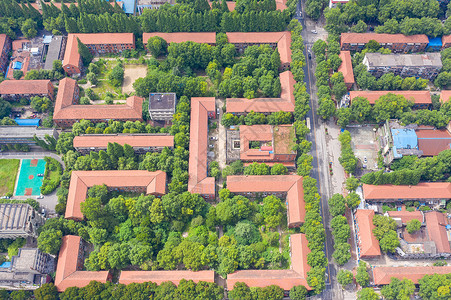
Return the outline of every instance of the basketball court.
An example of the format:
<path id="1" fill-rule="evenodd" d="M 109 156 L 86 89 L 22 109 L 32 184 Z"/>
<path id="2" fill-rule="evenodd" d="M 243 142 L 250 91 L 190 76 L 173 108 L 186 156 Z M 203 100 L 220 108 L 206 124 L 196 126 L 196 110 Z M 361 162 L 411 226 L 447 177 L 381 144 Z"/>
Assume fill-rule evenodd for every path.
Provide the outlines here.
<path id="1" fill-rule="evenodd" d="M 43 177 L 38 177 L 37 174 L 44 174 L 45 170 L 45 161 L 42 159 L 22 159 L 19 169 L 19 174 L 14 195 L 19 196 L 36 196 L 40 195 L 40 188 L 43 182 Z"/>

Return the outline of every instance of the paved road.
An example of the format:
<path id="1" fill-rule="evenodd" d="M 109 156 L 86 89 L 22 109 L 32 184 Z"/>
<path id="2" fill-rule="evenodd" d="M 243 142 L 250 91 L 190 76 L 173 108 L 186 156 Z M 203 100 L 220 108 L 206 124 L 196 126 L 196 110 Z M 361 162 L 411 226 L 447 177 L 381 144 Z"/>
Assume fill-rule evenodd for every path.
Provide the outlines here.
<path id="1" fill-rule="evenodd" d="M 329 225 L 330 221 L 330 215 L 327 200 L 331 195 L 331 184 L 328 166 L 329 162 L 328 151 L 326 144 L 325 124 L 319 120 L 317 113 L 318 105 L 317 101 L 314 71 L 315 66 L 314 59 L 309 60 L 307 54 L 313 45 L 313 41 L 319 38 L 318 35 L 310 33 L 314 29 L 318 31 L 318 25 L 310 20 L 302 19 L 300 21 L 303 26 L 303 31 L 302 33 L 304 41 L 306 61 L 306 65 L 304 69 L 306 86 L 311 98 L 310 103 L 311 109 L 307 115 L 310 120 L 311 132 L 307 137 L 312 143 L 313 169 L 310 175 L 317 180 L 318 184 L 319 192 L 321 196 L 321 212 L 326 233 L 325 253 L 329 261 L 329 264 L 326 270 L 326 288 L 320 296 L 320 299 L 343 299 L 341 290 L 336 281 L 336 277 L 337 269 L 332 259 L 333 247 L 333 239 Z M 301 0 L 297 9 L 305 7 L 303 0 Z M 306 18 L 305 12 L 303 15 Z"/>

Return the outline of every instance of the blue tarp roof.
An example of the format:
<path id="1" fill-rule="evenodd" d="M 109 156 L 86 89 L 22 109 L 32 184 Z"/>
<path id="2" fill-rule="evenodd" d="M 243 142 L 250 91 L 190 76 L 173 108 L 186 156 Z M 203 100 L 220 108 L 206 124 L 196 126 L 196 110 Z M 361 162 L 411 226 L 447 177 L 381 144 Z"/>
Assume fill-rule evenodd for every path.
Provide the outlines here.
<path id="1" fill-rule="evenodd" d="M 119 2 L 123 2 L 123 9 L 126 14 L 134 14 L 135 0 L 122 0 Z"/>
<path id="2" fill-rule="evenodd" d="M 19 126 L 39 126 L 40 122 L 40 119 L 20 119 L 16 118 L 15 121 Z"/>
<path id="3" fill-rule="evenodd" d="M 429 41 L 428 46 L 438 46 L 436 47 L 440 46 L 441 48 L 442 44 L 442 40 L 441 37 L 437 37 L 433 38 L 432 37 L 428 37 Z"/>
<path id="4" fill-rule="evenodd" d="M 11 264 L 11 262 L 7 261 L 8 262 L 3 262 L 0 266 L 0 268 L 10 268 Z"/>
<path id="5" fill-rule="evenodd" d="M 418 149 L 418 141 L 417 136 L 414 130 L 412 129 L 391 129 L 391 131 L 393 139 L 394 146 L 398 149 Z"/>
<path id="6" fill-rule="evenodd" d="M 19 70 L 22 69 L 22 63 L 17 61 L 13 63 L 13 69 Z"/>

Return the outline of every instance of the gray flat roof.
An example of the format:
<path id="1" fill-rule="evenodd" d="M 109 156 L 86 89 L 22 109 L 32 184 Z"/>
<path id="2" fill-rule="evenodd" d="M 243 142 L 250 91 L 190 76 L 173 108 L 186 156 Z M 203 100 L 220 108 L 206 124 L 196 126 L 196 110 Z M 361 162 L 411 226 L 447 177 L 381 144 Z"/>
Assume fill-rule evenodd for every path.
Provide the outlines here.
<path id="1" fill-rule="evenodd" d="M 151 93 L 149 96 L 149 109 L 152 110 L 162 110 L 175 109 L 176 97 L 175 93 Z"/>
<path id="2" fill-rule="evenodd" d="M 64 36 L 53 36 L 48 48 L 46 59 L 44 67 L 45 70 L 52 70 L 53 65 L 53 61 L 58 60 L 60 55 L 63 37 Z"/>
<path id="3" fill-rule="evenodd" d="M 440 53 L 411 54 L 392 54 L 370 53 L 366 53 L 365 57 L 370 67 L 405 67 L 424 67 L 429 66 L 438 67 L 442 67 L 441 57 Z"/>
<path id="4" fill-rule="evenodd" d="M 29 217 L 33 213 L 33 209 L 30 205 L 26 204 L 0 204 L 0 234 L 4 234 L 28 231 L 27 226 Z"/>
<path id="5" fill-rule="evenodd" d="M 43 139 L 47 133 L 49 136 L 54 136 L 55 128 L 42 128 L 35 126 L 0 126 L 0 138 L 32 138 L 35 134 L 38 138 Z"/>

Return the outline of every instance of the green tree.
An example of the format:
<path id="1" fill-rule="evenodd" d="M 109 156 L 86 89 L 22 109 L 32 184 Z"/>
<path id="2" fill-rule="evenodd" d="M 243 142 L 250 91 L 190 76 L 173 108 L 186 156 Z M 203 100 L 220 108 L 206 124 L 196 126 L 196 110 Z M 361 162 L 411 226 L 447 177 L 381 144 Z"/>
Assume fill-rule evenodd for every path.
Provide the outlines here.
<path id="1" fill-rule="evenodd" d="M 0 99 L 0 118 L 3 118 L 10 115 L 12 107 L 10 103 L 2 99 Z"/>
<path id="2" fill-rule="evenodd" d="M 334 258 L 338 265 L 343 265 L 347 263 L 350 259 L 351 258 L 350 245 L 347 243 L 335 243 L 334 248 L 333 258 Z"/>
<path id="3" fill-rule="evenodd" d="M 344 197 L 340 194 L 336 193 L 329 199 L 329 206 L 330 212 L 333 217 L 341 215 L 344 215 L 346 210 L 346 202 Z"/>
<path id="4" fill-rule="evenodd" d="M 373 288 L 363 288 L 362 290 L 358 291 L 357 295 L 357 299 L 360 300 L 378 300 L 380 299 L 379 295 L 375 292 Z"/>
<path id="5" fill-rule="evenodd" d="M 338 272 L 337 277 L 337 281 L 341 284 L 343 288 L 352 283 L 354 278 L 354 277 L 351 271 L 342 269 Z"/>
<path id="6" fill-rule="evenodd" d="M 19 70 L 13 70 L 13 78 L 17 80 L 20 80 L 23 76 L 23 74 L 24 76 L 23 71 Z"/>
<path id="7" fill-rule="evenodd" d="M 289 295 L 290 299 L 295 300 L 305 300 L 308 292 L 305 286 L 301 285 L 297 285 L 299 286 L 293 286 L 290 290 Z"/>
<path id="8" fill-rule="evenodd" d="M 235 238 L 238 244 L 245 245 L 253 244 L 258 242 L 262 239 L 259 232 L 255 225 L 251 223 L 246 221 L 241 221 L 243 222 L 238 222 L 235 227 L 234 234 L 235 232 Z"/>
<path id="9" fill-rule="evenodd" d="M 351 29 L 352 32 L 360 33 L 364 33 L 366 32 L 368 28 L 366 23 L 362 20 L 359 20 L 356 25 L 352 26 Z"/>
<path id="10" fill-rule="evenodd" d="M 108 79 L 112 86 L 117 87 L 121 86 L 122 83 L 124 78 L 124 70 L 122 64 L 119 64 L 115 66 L 108 75 Z"/>
<path id="11" fill-rule="evenodd" d="M 58 297 L 58 292 L 56 288 L 53 283 L 45 283 L 33 292 L 34 294 L 35 299 L 40 300 L 56 300 L 60 297 Z"/>
<path id="12" fill-rule="evenodd" d="M 163 54 L 167 53 L 167 43 L 163 38 L 156 36 L 150 38 L 149 39 L 146 46 L 148 50 L 152 55 L 152 56 L 156 58 Z"/>
<path id="13" fill-rule="evenodd" d="M 236 282 L 232 290 L 228 292 L 228 296 L 233 300 L 252 300 L 251 291 L 250 289 L 245 283 L 241 282 Z"/>
<path id="14" fill-rule="evenodd" d="M 381 293 L 384 298 L 388 300 L 409 300 L 414 293 L 415 289 L 415 285 L 411 280 L 407 279 L 400 280 L 392 277 L 389 285 L 385 285 L 381 290 Z"/>
<path id="15" fill-rule="evenodd" d="M 38 243 L 38 247 L 41 251 L 55 255 L 57 254 L 61 246 L 62 240 L 62 232 L 59 230 L 54 229 L 50 229 L 48 230 L 42 231 L 39 236 L 37 241 Z"/>
<path id="16" fill-rule="evenodd" d="M 346 180 L 346 189 L 351 192 L 356 190 L 359 185 L 359 180 L 355 177 L 348 177 Z"/>
<path id="17" fill-rule="evenodd" d="M 78 48 L 78 53 L 79 53 L 82 60 L 84 66 L 88 66 L 89 65 L 93 58 L 93 56 L 89 50 L 87 46 L 82 43 L 79 38 L 77 38 Z"/>
<path id="18" fill-rule="evenodd" d="M 25 22 L 22 23 L 21 30 L 23 34 L 26 38 L 32 38 L 36 36 L 37 34 L 38 24 L 32 19 L 26 19 Z"/>
<path id="19" fill-rule="evenodd" d="M 419 220 L 415 219 L 414 219 L 407 222 L 406 231 L 407 229 L 408 233 L 412 234 L 420 230 L 421 226 L 421 222 Z"/>
<path id="20" fill-rule="evenodd" d="M 368 99 L 361 97 L 357 97 L 352 100 L 351 106 L 351 110 L 353 119 L 360 123 L 361 123 L 368 119 L 371 114 L 372 109 Z"/>
<path id="21" fill-rule="evenodd" d="M 345 199 L 346 200 L 346 204 L 350 209 L 354 209 L 354 208 L 358 207 L 361 201 L 360 197 L 357 193 L 353 192 L 352 192 L 348 194 Z"/>
<path id="22" fill-rule="evenodd" d="M 329 97 L 328 97 L 320 100 L 319 108 L 318 109 L 318 114 L 323 118 L 321 119 L 327 120 L 335 115 L 336 111 L 336 109 L 334 101 Z"/>
<path id="23" fill-rule="evenodd" d="M 288 173 L 287 167 L 280 163 L 275 163 L 271 168 L 271 175 L 284 175 Z"/>
<path id="24" fill-rule="evenodd" d="M 357 268 L 357 272 L 355 277 L 356 281 L 360 286 L 365 287 L 369 284 L 369 274 L 367 271 L 367 267 L 365 262 L 361 261 L 360 260 L 359 265 Z"/>

